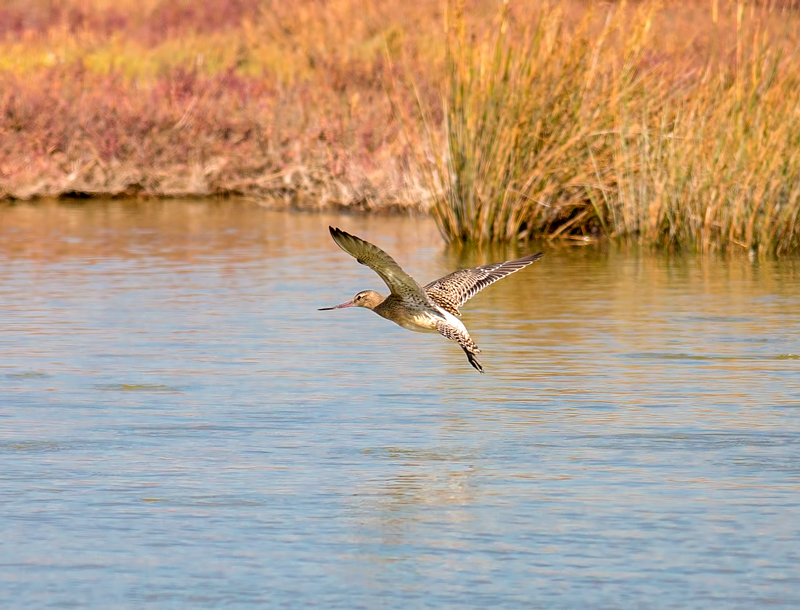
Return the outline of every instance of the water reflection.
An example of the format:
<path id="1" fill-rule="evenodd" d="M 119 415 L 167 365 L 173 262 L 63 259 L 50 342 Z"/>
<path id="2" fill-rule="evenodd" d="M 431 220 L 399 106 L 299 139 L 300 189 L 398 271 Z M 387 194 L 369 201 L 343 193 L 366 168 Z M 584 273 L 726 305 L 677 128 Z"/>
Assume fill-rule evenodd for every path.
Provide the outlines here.
<path id="1" fill-rule="evenodd" d="M 642 251 L 547 245 L 544 260 L 479 294 L 464 309 L 464 321 L 483 350 L 486 375 L 474 373 L 455 344 L 403 330 L 365 311 L 316 312 L 365 288 L 384 289 L 377 277 L 338 249 L 326 233 L 332 223 L 382 246 L 421 282 L 455 269 L 525 255 L 526 246 L 473 249 L 445 248 L 427 219 L 272 213 L 248 202 L 169 202 L 17 205 L 0 208 L 0 497 L 5 527 L 0 553 L 2 607 L 93 606 L 141 607 L 143 603 L 180 607 L 277 605 L 327 607 L 648 607 L 654 604 L 681 607 L 796 607 L 800 602 L 798 559 L 800 465 L 800 293 L 797 262 L 652 255 Z"/>

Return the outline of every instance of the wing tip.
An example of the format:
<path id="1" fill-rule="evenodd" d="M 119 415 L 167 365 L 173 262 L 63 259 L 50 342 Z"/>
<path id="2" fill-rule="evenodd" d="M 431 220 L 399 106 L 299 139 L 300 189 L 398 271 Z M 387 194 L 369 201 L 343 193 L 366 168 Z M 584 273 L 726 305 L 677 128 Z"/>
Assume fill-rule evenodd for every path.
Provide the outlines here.
<path id="1" fill-rule="evenodd" d="M 349 249 L 344 246 L 345 242 L 349 240 L 350 242 L 355 241 L 361 241 L 359 239 L 343 230 L 342 230 L 337 227 L 329 226 L 329 231 L 331 236 L 335 243 L 336 243 L 344 250 L 350 253 Z"/>
<path id="2" fill-rule="evenodd" d="M 544 252 L 540 252 L 530 255 L 496 264 L 497 270 L 502 270 L 507 271 L 500 277 L 505 277 L 505 275 L 518 271 L 539 260 L 544 256 Z"/>
<path id="3" fill-rule="evenodd" d="M 505 265 L 509 264 L 514 265 L 519 265 L 519 266 L 516 270 L 522 269 L 535 262 L 539 260 L 544 257 L 544 252 L 539 252 L 534 254 L 528 255 L 524 257 L 501 263 L 501 265 Z"/>
<path id="4" fill-rule="evenodd" d="M 339 244 L 342 240 L 348 240 L 353 241 L 357 243 L 369 243 L 362 239 L 341 229 L 337 227 L 329 226 L 329 231 L 333 239 Z"/>

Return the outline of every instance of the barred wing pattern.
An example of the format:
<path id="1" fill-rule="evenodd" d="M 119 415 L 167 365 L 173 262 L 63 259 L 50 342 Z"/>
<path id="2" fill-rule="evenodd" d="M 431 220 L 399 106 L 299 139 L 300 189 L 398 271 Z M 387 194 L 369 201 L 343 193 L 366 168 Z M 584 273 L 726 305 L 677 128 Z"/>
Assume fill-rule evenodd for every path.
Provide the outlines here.
<path id="1" fill-rule="evenodd" d="M 484 288 L 501 279 L 528 266 L 542 257 L 542 252 L 518 259 L 474 268 L 459 270 L 432 282 L 423 288 L 429 298 L 445 310 L 457 316 L 461 315 L 458 308 Z"/>
<path id="2" fill-rule="evenodd" d="M 426 308 L 435 309 L 434 304 L 422 288 L 409 274 L 404 271 L 392 257 L 378 247 L 368 242 L 337 228 L 329 227 L 330 233 L 336 244 L 343 250 L 352 256 L 360 263 L 369 267 L 381 277 L 388 287 L 393 295 Z"/>

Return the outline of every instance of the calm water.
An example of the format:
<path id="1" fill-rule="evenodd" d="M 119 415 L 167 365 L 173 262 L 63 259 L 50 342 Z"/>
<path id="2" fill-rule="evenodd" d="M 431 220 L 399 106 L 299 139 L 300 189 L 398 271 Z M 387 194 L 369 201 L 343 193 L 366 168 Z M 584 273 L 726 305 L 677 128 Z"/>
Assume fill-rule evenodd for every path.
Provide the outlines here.
<path id="1" fill-rule="evenodd" d="M 464 320 L 483 351 L 484 376 L 471 369 L 459 347 L 436 336 L 408 332 L 365 310 L 318 311 L 366 288 L 383 289 L 380 279 L 339 250 L 326 233 L 332 223 L 381 245 L 421 282 L 455 269 L 528 252 L 446 250 L 430 220 L 279 214 L 245 203 L 171 203 L 14 206 L 0 212 L 0 608 L 250 608 L 717 608 L 800 608 L 800 263 L 669 257 L 551 245 L 542 261 L 486 290 L 464 307 Z"/>

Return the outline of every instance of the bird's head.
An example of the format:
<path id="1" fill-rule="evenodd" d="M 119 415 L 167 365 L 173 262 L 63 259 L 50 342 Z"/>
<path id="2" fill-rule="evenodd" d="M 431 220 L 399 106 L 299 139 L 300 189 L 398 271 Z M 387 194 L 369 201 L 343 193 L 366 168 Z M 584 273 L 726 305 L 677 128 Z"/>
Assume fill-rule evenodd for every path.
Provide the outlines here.
<path id="1" fill-rule="evenodd" d="M 318 310 L 330 310 L 351 307 L 364 307 L 369 309 L 373 309 L 383 302 L 384 298 L 376 292 L 371 290 L 358 292 L 352 300 L 335 306 L 322 308 Z"/>

